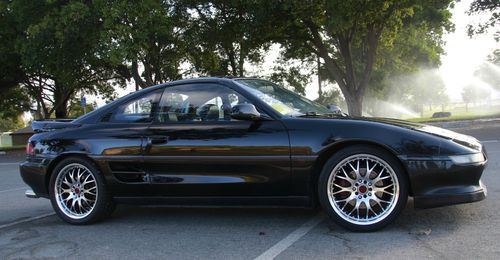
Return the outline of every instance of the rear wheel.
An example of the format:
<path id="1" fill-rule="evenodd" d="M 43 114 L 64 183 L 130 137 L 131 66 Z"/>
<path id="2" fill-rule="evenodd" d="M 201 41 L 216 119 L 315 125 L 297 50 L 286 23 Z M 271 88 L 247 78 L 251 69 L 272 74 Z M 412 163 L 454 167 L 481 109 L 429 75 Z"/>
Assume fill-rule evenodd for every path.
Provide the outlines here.
<path id="1" fill-rule="evenodd" d="M 96 166 L 91 162 L 85 159 L 76 157 L 71 157 L 61 161 L 55 168 L 50 180 L 50 185 L 49 189 L 51 202 L 54 209 L 60 218 L 71 224 L 89 224 L 108 216 L 113 212 L 115 205 L 105 186 L 104 179 Z"/>
<path id="2" fill-rule="evenodd" d="M 408 183 L 404 172 L 399 162 L 389 153 L 379 148 L 366 145 L 356 145 L 341 150 L 329 159 L 323 169 L 318 182 L 319 199 L 323 208 L 334 221 L 345 228 L 358 231 L 373 231 L 381 228 L 392 222 L 406 205 L 408 193 Z"/>

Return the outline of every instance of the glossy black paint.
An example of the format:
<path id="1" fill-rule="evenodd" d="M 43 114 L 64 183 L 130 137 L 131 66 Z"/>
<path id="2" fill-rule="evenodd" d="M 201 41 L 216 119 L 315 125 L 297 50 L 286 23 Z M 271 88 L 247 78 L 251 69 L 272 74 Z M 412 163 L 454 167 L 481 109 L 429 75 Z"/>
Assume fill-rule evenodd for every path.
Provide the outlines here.
<path id="1" fill-rule="evenodd" d="M 201 79 L 179 81 L 153 87 L 131 94 L 104 107 L 68 123 L 39 123 L 34 127 L 40 132 L 29 139 L 36 153 L 21 164 L 21 174 L 24 180 L 38 196 L 47 197 L 48 181 L 55 165 L 66 156 L 82 156 L 93 160 L 102 172 L 112 193 L 118 201 L 166 203 L 213 204 L 237 203 L 242 204 L 266 204 L 311 206 L 315 202 L 317 177 L 325 161 L 336 151 L 349 145 L 362 143 L 380 147 L 392 153 L 405 168 L 411 187 L 410 195 L 415 196 L 415 206 L 428 207 L 475 201 L 484 198 L 485 189 L 479 181 L 486 162 L 468 165 L 454 165 L 448 156 L 481 152 L 483 148 L 474 138 L 441 129 L 394 119 L 358 118 L 285 117 L 243 89 L 232 79 L 205 78 Z M 101 122 L 103 117 L 109 116 L 118 106 L 147 93 L 182 84 L 208 84 L 223 85 L 236 91 L 252 102 L 263 116 L 260 120 L 181 122 L 165 124 L 156 122 L 146 123 L 117 123 Z"/>

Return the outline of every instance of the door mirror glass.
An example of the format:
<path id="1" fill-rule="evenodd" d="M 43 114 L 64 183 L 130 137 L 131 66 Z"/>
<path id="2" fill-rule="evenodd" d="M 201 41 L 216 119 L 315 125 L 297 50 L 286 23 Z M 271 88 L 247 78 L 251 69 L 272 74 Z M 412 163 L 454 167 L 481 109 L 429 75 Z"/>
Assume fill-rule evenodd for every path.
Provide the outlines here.
<path id="1" fill-rule="evenodd" d="M 238 104 L 234 106 L 233 105 L 231 112 L 231 116 L 233 119 L 240 120 L 257 120 L 261 118 L 261 115 L 257 110 L 253 104 Z"/>

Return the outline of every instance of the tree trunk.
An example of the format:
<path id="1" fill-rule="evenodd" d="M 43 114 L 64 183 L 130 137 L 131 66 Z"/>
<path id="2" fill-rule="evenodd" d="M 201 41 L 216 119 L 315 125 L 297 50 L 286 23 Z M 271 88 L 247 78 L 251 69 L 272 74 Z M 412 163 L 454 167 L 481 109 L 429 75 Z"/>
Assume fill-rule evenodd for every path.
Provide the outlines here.
<path id="1" fill-rule="evenodd" d="M 227 52 L 230 65 L 232 71 L 232 75 L 230 76 L 238 76 L 238 67 L 236 63 L 236 59 L 234 51 L 232 47 L 226 49 L 226 53 Z"/>
<path id="2" fill-rule="evenodd" d="M 320 62 L 320 58 L 318 54 L 317 56 L 317 68 L 318 72 L 317 76 L 318 82 L 318 99 L 321 100 L 322 100 L 323 96 L 322 85 L 320 71 L 320 67 L 321 63 Z"/>
<path id="3" fill-rule="evenodd" d="M 68 114 L 67 104 L 61 104 L 60 106 L 56 107 L 55 112 L 55 114 L 56 118 L 66 118 Z"/>
<path id="4" fill-rule="evenodd" d="M 244 77 L 244 65 L 246 54 L 243 50 L 243 48 L 240 42 L 240 49 L 238 65 L 239 75 L 237 76 L 241 77 Z"/>
<path id="5" fill-rule="evenodd" d="M 70 90 L 66 89 L 67 88 L 61 87 L 56 81 L 55 86 L 55 90 L 53 94 L 54 96 L 54 107 L 53 109 L 55 113 L 55 117 L 58 118 L 66 118 L 68 114 L 68 101 L 71 95 Z"/>
<path id="6" fill-rule="evenodd" d="M 136 84 L 137 84 L 142 88 L 147 88 L 148 86 L 144 80 L 141 77 L 139 73 L 138 67 L 138 63 L 137 61 L 133 61 L 132 63 L 131 70 L 131 74 Z"/>
<path id="7" fill-rule="evenodd" d="M 348 109 L 349 115 L 352 116 L 357 117 L 362 116 L 362 110 L 363 96 L 358 93 L 353 93 L 355 94 L 348 93 L 350 94 L 344 95 L 345 99 Z"/>

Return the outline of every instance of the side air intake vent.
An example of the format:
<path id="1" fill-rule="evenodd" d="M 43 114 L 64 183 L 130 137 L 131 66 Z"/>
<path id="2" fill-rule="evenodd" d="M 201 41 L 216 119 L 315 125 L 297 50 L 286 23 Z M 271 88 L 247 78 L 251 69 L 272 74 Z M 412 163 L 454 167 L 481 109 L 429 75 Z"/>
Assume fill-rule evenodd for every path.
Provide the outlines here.
<path id="1" fill-rule="evenodd" d="M 123 182 L 132 183 L 141 183 L 148 182 L 147 178 L 145 178 L 147 174 L 134 164 L 119 162 L 112 162 L 111 164 L 110 162 L 110 167 L 113 174 L 117 179 Z"/>

